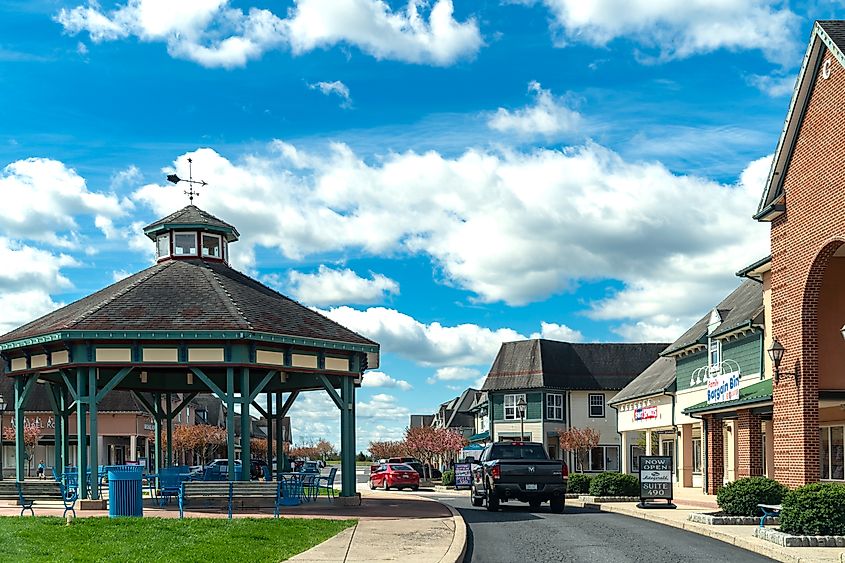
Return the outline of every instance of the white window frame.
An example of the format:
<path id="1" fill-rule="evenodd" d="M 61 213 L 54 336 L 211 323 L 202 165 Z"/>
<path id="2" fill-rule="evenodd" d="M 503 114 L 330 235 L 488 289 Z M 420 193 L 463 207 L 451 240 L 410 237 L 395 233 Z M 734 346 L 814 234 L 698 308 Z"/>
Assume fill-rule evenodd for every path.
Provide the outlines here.
<path id="1" fill-rule="evenodd" d="M 173 248 L 174 256 L 198 256 L 200 251 L 199 247 L 198 242 L 197 232 L 177 232 L 179 231 L 173 233 Z M 193 247 L 198 251 L 195 253 L 181 253 L 181 254 L 177 252 L 177 239 L 181 236 L 193 236 Z"/>
<path id="2" fill-rule="evenodd" d="M 218 259 L 223 259 L 223 246 L 222 237 L 216 234 L 208 233 L 202 232 L 204 233 L 200 233 L 200 239 L 201 243 L 198 247 L 202 257 L 208 257 Z M 215 256 L 211 254 L 206 254 L 204 245 L 202 243 L 204 237 L 215 238 L 218 242 L 218 249 L 219 255 Z"/>
<path id="3" fill-rule="evenodd" d="M 820 469 L 827 465 L 827 477 L 819 480 L 824 481 L 842 482 L 845 481 L 845 475 L 838 477 L 833 477 L 834 447 L 832 441 L 833 429 L 842 429 L 843 433 L 843 446 L 838 446 L 845 450 L 845 427 L 841 424 L 831 424 L 833 425 L 820 426 L 820 432 L 826 432 L 828 436 L 827 442 L 828 450 L 826 460 L 821 459 L 821 435 L 820 438 L 820 446 L 819 450 L 820 460 Z M 845 466 L 845 451 L 840 452 L 843 458 L 843 466 Z"/>
<path id="4" fill-rule="evenodd" d="M 588 451 L 587 462 L 588 472 L 620 471 L 621 461 L 619 456 L 620 452 L 620 447 L 617 445 L 598 445 Z M 617 469 L 607 470 L 607 460 L 608 458 L 607 453 L 608 449 L 615 449 L 617 453 Z M 602 449 L 602 469 L 593 469 L 592 456 L 594 449 Z"/>
<path id="5" fill-rule="evenodd" d="M 503 406 L 505 420 L 519 420 L 518 411 L 516 405 L 519 401 L 519 397 L 526 401 L 526 416 L 527 414 L 527 405 L 526 394 L 522 393 L 523 394 L 508 394 L 504 395 Z M 509 409 L 511 409 L 511 416 L 508 416 Z"/>
<path id="6" fill-rule="evenodd" d="M 708 365 L 710 370 L 714 370 L 720 365 L 722 360 L 722 356 L 721 341 L 717 339 L 710 339 L 708 346 Z M 715 362 L 713 361 L 714 355 L 714 351 L 716 360 Z"/>
<path id="7" fill-rule="evenodd" d="M 606 414 L 606 407 L 605 403 L 606 399 L 604 393 L 590 393 L 588 397 L 588 414 L 589 418 L 605 418 Z M 601 415 L 593 415 L 593 407 L 601 407 Z M 595 405 L 593 399 L 595 398 L 601 398 L 600 402 L 596 402 Z"/>
<path id="8" fill-rule="evenodd" d="M 158 259 L 163 258 L 169 257 L 171 254 L 171 242 L 170 233 L 165 233 L 157 236 L 156 241 L 156 254 Z M 161 253 L 161 243 L 163 240 L 166 241 L 166 253 Z"/>
<path id="9" fill-rule="evenodd" d="M 563 399 L 564 395 L 559 393 L 546 393 L 546 416 L 547 420 L 564 420 L 564 416 L 563 407 L 564 403 Z M 552 401 L 549 399 L 555 399 Z"/>
<path id="10" fill-rule="evenodd" d="M 702 472 L 702 437 L 693 437 L 691 440 L 692 471 L 694 475 L 700 475 Z"/>
<path id="11" fill-rule="evenodd" d="M 644 456 L 648 454 L 646 454 L 644 446 L 640 446 L 636 444 L 631 444 L 629 450 L 630 448 L 630 466 L 632 472 L 637 472 L 639 469 L 639 458 Z M 640 455 L 635 455 L 635 449 L 638 454 Z"/>

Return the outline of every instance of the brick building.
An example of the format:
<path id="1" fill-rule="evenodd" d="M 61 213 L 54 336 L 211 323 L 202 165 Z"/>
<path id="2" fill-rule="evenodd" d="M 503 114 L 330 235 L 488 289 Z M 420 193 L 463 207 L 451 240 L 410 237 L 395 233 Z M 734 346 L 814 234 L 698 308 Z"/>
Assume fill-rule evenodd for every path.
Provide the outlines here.
<path id="1" fill-rule="evenodd" d="M 792 487 L 821 480 L 845 481 L 845 372 L 845 343 L 842 330 L 845 319 L 845 175 L 841 154 L 845 153 L 845 121 L 842 117 L 845 95 L 845 21 L 819 21 L 815 24 L 765 189 L 755 219 L 771 223 L 771 256 L 772 334 L 784 349 L 773 391 L 774 411 L 774 478 Z"/>

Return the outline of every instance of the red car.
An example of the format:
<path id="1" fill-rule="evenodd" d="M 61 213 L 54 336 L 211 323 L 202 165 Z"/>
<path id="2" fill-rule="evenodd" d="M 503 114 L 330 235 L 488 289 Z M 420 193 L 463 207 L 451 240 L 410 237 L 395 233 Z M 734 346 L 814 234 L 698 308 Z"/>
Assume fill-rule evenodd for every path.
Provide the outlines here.
<path id="1" fill-rule="evenodd" d="M 409 488 L 413 490 L 419 490 L 419 473 L 410 466 L 405 464 L 391 463 L 384 463 L 376 465 L 372 465 L 369 480 L 369 486 L 371 490 L 380 487 L 386 491 L 393 487 L 400 489 Z"/>

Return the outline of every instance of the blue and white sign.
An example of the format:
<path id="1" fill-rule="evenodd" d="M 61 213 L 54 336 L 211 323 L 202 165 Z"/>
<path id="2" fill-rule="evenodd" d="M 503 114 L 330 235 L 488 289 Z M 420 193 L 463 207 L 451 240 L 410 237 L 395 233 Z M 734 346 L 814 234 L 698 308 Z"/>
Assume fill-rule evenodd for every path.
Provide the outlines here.
<path id="1" fill-rule="evenodd" d="M 707 404 L 716 404 L 740 399 L 739 398 L 740 380 L 740 375 L 739 371 L 729 373 L 717 374 L 712 375 L 708 380 L 707 387 Z"/>

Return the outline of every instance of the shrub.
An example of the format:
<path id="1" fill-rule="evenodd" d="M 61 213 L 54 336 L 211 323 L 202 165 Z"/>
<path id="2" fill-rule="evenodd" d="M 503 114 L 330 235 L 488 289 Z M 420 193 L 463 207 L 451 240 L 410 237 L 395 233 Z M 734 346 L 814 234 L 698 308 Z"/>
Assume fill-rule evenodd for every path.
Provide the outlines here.
<path id="1" fill-rule="evenodd" d="M 788 489 L 777 481 L 764 477 L 750 477 L 737 480 L 726 485 L 717 492 L 717 502 L 722 511 L 729 516 L 759 516 L 763 514 L 757 506 L 759 504 L 780 504 Z"/>
<path id="2" fill-rule="evenodd" d="M 455 485 L 455 474 L 453 470 L 445 470 L 442 474 L 442 485 Z"/>
<path id="3" fill-rule="evenodd" d="M 607 472 L 596 475 L 592 478 L 589 487 L 589 494 L 593 496 L 622 496 L 635 497 L 639 496 L 639 480 L 635 475 L 611 472 Z"/>
<path id="4" fill-rule="evenodd" d="M 587 474 L 579 473 L 574 473 L 569 475 L 567 490 L 568 493 L 585 494 L 589 493 L 590 484 L 592 480 L 592 476 Z"/>
<path id="5" fill-rule="evenodd" d="M 782 510 L 780 514 L 780 529 L 784 532 L 796 535 L 845 535 L 845 486 L 833 483 L 817 483 L 800 487 L 792 491 L 787 492 L 782 501 Z"/>

